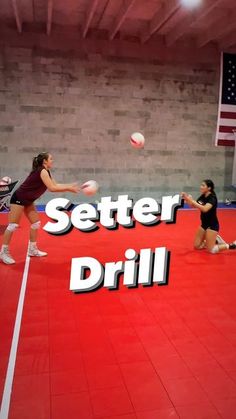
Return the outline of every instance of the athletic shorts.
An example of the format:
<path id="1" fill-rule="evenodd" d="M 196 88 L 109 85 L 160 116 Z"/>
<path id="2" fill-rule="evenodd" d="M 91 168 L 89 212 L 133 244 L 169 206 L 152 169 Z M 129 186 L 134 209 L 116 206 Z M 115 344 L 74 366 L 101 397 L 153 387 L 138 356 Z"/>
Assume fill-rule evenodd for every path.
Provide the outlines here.
<path id="1" fill-rule="evenodd" d="M 10 204 L 14 204 L 22 206 L 28 206 L 32 204 L 34 202 L 24 200 L 20 200 L 17 196 L 16 192 L 15 191 L 11 197 Z"/>
<path id="2" fill-rule="evenodd" d="M 210 224 L 202 224 L 201 227 L 205 230 L 210 229 L 218 232 L 219 230 L 219 223 L 215 222 L 215 223 L 208 225 Z"/>

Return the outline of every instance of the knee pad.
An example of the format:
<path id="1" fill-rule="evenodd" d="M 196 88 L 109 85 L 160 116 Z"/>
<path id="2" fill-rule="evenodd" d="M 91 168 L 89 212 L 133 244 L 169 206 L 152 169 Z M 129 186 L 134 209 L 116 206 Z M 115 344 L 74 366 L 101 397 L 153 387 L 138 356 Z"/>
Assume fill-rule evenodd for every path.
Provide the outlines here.
<path id="1" fill-rule="evenodd" d="M 40 228 L 41 224 L 41 223 L 42 222 L 38 221 L 36 222 L 32 224 L 31 223 L 31 228 L 34 230 L 36 230 Z"/>
<path id="2" fill-rule="evenodd" d="M 210 250 L 209 251 L 210 253 L 215 254 L 219 252 L 219 248 L 218 245 L 214 245 L 214 247 Z"/>
<path id="3" fill-rule="evenodd" d="M 9 223 L 7 227 L 7 230 L 11 232 L 15 231 L 19 226 L 18 224 L 14 223 Z"/>

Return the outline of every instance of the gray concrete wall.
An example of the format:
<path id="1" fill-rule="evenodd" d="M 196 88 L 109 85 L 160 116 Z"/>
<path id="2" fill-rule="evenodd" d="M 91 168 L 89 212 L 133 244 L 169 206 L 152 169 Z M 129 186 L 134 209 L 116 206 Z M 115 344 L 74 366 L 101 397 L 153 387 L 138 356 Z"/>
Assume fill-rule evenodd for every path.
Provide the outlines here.
<path id="1" fill-rule="evenodd" d="M 190 64 L 169 65 L 154 64 L 133 60 L 102 58 L 99 54 L 80 58 L 70 53 L 62 53 L 58 50 L 53 51 L 32 47 L 15 47 L 4 44 L 0 50 L 0 177 L 7 175 L 15 179 L 23 180 L 30 170 L 32 157 L 40 152 L 47 150 L 53 155 L 55 162 L 53 175 L 58 182 L 96 180 L 100 186 L 100 191 L 93 200 L 108 195 L 128 194 L 135 200 L 147 196 L 159 199 L 162 195 L 178 193 L 184 190 L 197 196 L 202 178 L 213 178 L 216 188 L 220 200 L 230 197 L 235 199 L 235 192 L 230 188 L 234 148 L 214 147 L 214 139 L 217 116 L 219 81 L 219 64 Z M 145 135 L 146 143 L 143 151 L 132 148 L 129 141 L 130 134 L 135 131 L 140 131 Z M 82 196 L 75 197 L 70 194 L 60 194 L 72 198 L 74 202 L 92 201 Z M 38 203 L 45 203 L 53 195 L 46 193 Z"/>

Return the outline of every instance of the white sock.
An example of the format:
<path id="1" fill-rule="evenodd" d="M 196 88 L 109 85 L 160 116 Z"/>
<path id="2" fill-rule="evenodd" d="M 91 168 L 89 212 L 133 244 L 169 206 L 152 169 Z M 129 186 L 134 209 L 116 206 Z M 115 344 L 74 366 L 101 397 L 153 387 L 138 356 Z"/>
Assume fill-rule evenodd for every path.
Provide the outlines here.
<path id="1" fill-rule="evenodd" d="M 10 246 L 6 245 L 3 244 L 1 248 L 1 252 L 3 252 L 9 249 L 7 248 Z"/>
<path id="2" fill-rule="evenodd" d="M 30 242 L 30 248 L 35 248 L 36 246 L 36 242 Z"/>

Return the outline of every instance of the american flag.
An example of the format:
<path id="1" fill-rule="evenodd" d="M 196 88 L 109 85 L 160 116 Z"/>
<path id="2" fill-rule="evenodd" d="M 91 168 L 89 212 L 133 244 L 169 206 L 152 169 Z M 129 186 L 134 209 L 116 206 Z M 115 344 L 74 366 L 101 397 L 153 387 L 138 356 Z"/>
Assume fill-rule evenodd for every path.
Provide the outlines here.
<path id="1" fill-rule="evenodd" d="M 219 100 L 218 117 L 216 137 L 215 145 L 231 146 L 235 146 L 236 134 L 236 54 L 222 53 L 221 62 L 221 68 L 220 91 Z"/>

